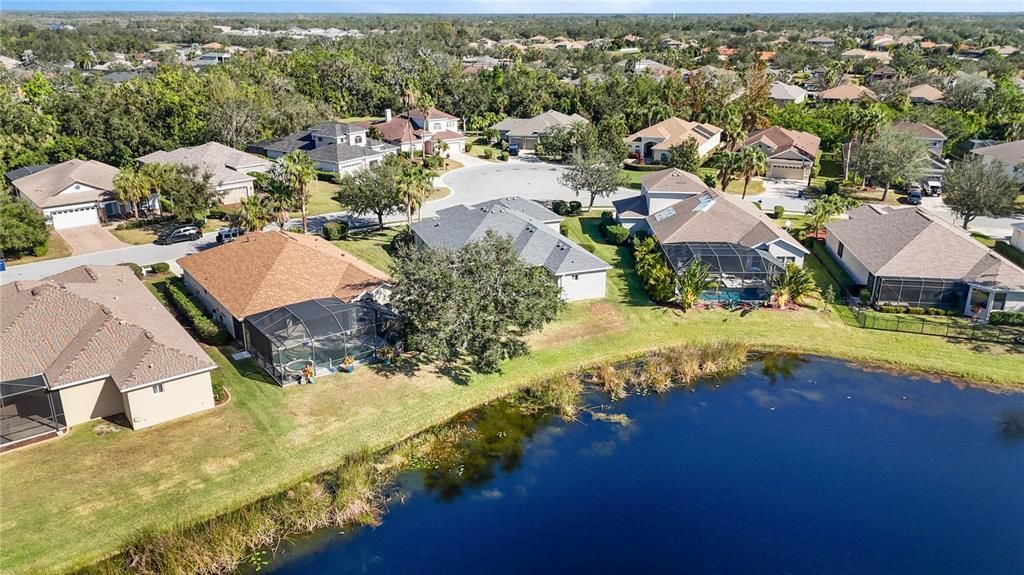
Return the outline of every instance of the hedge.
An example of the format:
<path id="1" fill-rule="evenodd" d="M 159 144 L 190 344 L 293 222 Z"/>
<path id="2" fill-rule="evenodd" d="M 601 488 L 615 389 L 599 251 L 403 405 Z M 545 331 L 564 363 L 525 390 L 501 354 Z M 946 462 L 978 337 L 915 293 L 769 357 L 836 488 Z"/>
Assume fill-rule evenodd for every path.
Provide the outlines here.
<path id="1" fill-rule="evenodd" d="M 157 274 L 169 272 L 170 268 L 169 263 L 165 262 L 158 262 L 151 265 L 150 267 L 153 273 L 157 273 Z"/>
<path id="2" fill-rule="evenodd" d="M 659 171 L 667 169 L 667 167 L 663 165 L 648 165 L 650 164 L 641 165 L 627 162 L 623 164 L 624 170 L 646 172 L 650 172 Z"/>
<path id="3" fill-rule="evenodd" d="M 49 238 L 47 237 L 42 243 L 33 247 L 32 250 L 34 256 L 39 257 L 45 256 L 49 250 Z"/>
<path id="4" fill-rule="evenodd" d="M 164 215 L 154 217 L 123 222 L 114 227 L 117 230 L 127 230 L 136 229 L 148 226 L 171 222 L 175 220 L 177 216 L 171 215 Z"/>
<path id="5" fill-rule="evenodd" d="M 1019 267 L 1024 267 L 1024 253 L 1020 250 L 1003 240 L 996 240 L 994 247 L 995 251 L 1015 264 Z"/>
<path id="6" fill-rule="evenodd" d="M 316 170 L 316 177 L 318 181 L 321 181 L 333 183 L 337 180 L 338 174 L 334 172 L 328 171 Z"/>
<path id="7" fill-rule="evenodd" d="M 467 140 L 464 145 L 464 151 L 467 153 L 471 152 L 473 148 L 473 142 L 468 142 Z"/>
<path id="8" fill-rule="evenodd" d="M 606 238 L 609 242 L 618 245 L 625 244 L 629 237 L 629 231 L 623 226 L 616 224 L 604 226 L 603 231 Z"/>
<path id="9" fill-rule="evenodd" d="M 168 298 L 176 310 L 186 318 L 193 328 L 198 338 L 208 344 L 219 345 L 226 343 L 228 339 L 225 331 L 208 317 L 188 295 L 175 285 L 171 283 L 166 283 L 165 288 Z"/>
<path id="10" fill-rule="evenodd" d="M 999 310 L 989 312 L 988 320 L 991 325 L 1001 325 L 1024 326 L 1024 312 L 1014 312 L 998 311 Z"/>
<path id="11" fill-rule="evenodd" d="M 129 262 L 118 264 L 118 265 L 130 268 L 136 277 L 140 279 L 144 277 L 145 273 L 143 267 L 138 264 L 131 262 Z"/>
<path id="12" fill-rule="evenodd" d="M 493 148 L 488 147 L 484 149 L 483 153 L 483 157 L 486 159 L 493 159 L 494 157 L 495 152 Z"/>
<path id="13" fill-rule="evenodd" d="M 347 222 L 333 221 L 323 223 L 322 230 L 323 237 L 330 241 L 335 241 L 344 239 L 347 237 L 349 228 Z"/>
<path id="14" fill-rule="evenodd" d="M 508 161 L 509 159 L 509 153 L 506 151 L 502 151 L 499 156 L 500 161 Z"/>
<path id="15" fill-rule="evenodd" d="M 573 200 L 568 202 L 569 215 L 577 215 L 581 213 L 582 207 L 582 203 L 578 201 Z"/>
<path id="16" fill-rule="evenodd" d="M 775 205 L 773 211 L 773 219 L 781 219 L 784 215 L 785 211 L 783 206 L 779 205 Z"/>

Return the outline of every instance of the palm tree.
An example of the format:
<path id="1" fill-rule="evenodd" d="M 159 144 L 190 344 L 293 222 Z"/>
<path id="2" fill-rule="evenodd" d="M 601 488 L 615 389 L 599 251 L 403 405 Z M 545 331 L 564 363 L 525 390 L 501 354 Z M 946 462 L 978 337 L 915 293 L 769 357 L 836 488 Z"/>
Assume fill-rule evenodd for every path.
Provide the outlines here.
<path id="1" fill-rule="evenodd" d="M 114 192 L 116 199 L 120 202 L 126 202 L 132 205 L 134 217 L 138 219 L 139 215 L 138 208 L 138 204 L 149 197 L 152 192 L 153 186 L 153 182 L 144 174 L 130 166 L 121 169 L 114 179 Z"/>
<path id="2" fill-rule="evenodd" d="M 308 185 L 316 179 L 316 169 L 314 161 L 303 151 L 295 150 L 282 156 L 279 166 L 281 177 L 291 191 L 295 201 L 300 207 L 303 233 L 308 232 L 306 207 L 308 200 Z"/>
<path id="3" fill-rule="evenodd" d="M 740 158 L 738 153 L 729 151 L 719 151 L 713 157 L 713 164 L 718 170 L 717 175 L 720 185 L 721 191 L 725 191 L 730 181 L 741 171 Z"/>
<path id="4" fill-rule="evenodd" d="M 151 193 L 155 193 L 161 198 L 168 182 L 172 181 L 178 174 L 178 168 L 175 164 L 157 163 L 148 163 L 141 166 L 138 171 L 150 180 L 151 184 Z M 169 202 L 172 198 L 167 198 Z M 162 214 L 162 206 L 160 210 Z"/>
<path id="5" fill-rule="evenodd" d="M 294 199 L 289 188 L 280 180 L 268 174 L 256 174 L 256 192 L 261 195 L 261 200 L 268 214 L 273 216 L 274 220 L 283 231 L 289 218 L 289 212 L 294 206 Z"/>
<path id="6" fill-rule="evenodd" d="M 435 155 L 445 158 L 447 157 L 446 154 L 449 150 L 449 144 L 442 140 L 438 140 L 440 141 L 435 142 L 433 146 Z M 446 158 L 443 162 L 444 169 L 446 172 L 447 164 Z"/>
<path id="7" fill-rule="evenodd" d="M 271 215 L 265 198 L 268 196 L 254 195 L 243 198 L 240 203 L 240 209 L 237 222 L 238 226 L 249 232 L 253 232 L 261 230 L 271 221 Z"/>
<path id="8" fill-rule="evenodd" d="M 710 265 L 700 260 L 694 260 L 688 265 L 679 279 L 678 285 L 680 306 L 684 310 L 691 308 L 697 301 L 701 293 L 707 290 L 713 289 L 717 286 L 717 282 L 710 277 Z"/>
<path id="9" fill-rule="evenodd" d="M 401 192 L 406 207 L 407 223 L 411 223 L 412 214 L 419 211 L 422 205 L 433 190 L 433 173 L 425 167 L 410 163 L 403 167 L 401 174 Z"/>
<path id="10" fill-rule="evenodd" d="M 738 160 L 740 172 L 743 176 L 744 182 L 742 194 L 742 198 L 745 199 L 749 184 L 753 176 L 760 176 L 765 174 L 767 169 L 767 156 L 761 149 L 755 146 L 749 146 L 740 150 Z"/>
<path id="11" fill-rule="evenodd" d="M 812 274 L 808 269 L 791 262 L 786 264 L 784 272 L 776 277 L 773 282 L 773 293 L 780 308 L 786 307 L 790 301 L 798 302 L 804 297 L 815 293 L 819 291 Z"/>

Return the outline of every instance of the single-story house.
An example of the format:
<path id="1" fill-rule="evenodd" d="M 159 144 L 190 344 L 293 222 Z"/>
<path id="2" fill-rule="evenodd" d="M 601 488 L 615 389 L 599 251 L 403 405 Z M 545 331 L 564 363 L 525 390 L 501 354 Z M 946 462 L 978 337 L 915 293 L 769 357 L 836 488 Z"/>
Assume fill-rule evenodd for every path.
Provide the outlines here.
<path id="1" fill-rule="evenodd" d="M 632 62 L 631 66 L 624 60 L 623 65 L 627 67 L 627 71 L 636 74 L 646 74 L 657 79 L 662 79 L 671 75 L 677 72 L 676 68 L 650 59 L 642 59 Z"/>
<path id="2" fill-rule="evenodd" d="M 282 138 L 263 141 L 249 146 L 248 151 L 274 159 L 296 150 L 302 150 L 314 161 L 318 170 L 342 174 L 373 166 L 381 162 L 388 155 L 396 153 L 400 148 L 391 144 L 371 139 L 368 135 L 368 127 L 357 123 L 324 122 Z"/>
<path id="3" fill-rule="evenodd" d="M 972 153 L 976 154 L 982 158 L 982 161 L 988 164 L 995 162 L 1000 162 L 1008 173 L 1020 182 L 1024 183 L 1024 139 L 1015 141 L 992 145 L 973 149 Z"/>
<path id="4" fill-rule="evenodd" d="M 826 244 L 828 249 L 853 280 L 870 294 L 869 303 L 943 308 L 986 319 L 990 310 L 1024 311 L 1024 271 L 994 251 L 985 247 L 960 228 L 918 207 L 897 208 L 877 205 L 865 205 L 849 211 L 849 219 L 829 223 L 826 227 Z"/>
<path id="5" fill-rule="evenodd" d="M 876 60 L 883 64 L 889 64 L 892 58 L 889 52 L 883 51 L 878 51 L 866 50 L 859 48 L 855 48 L 842 52 L 840 55 L 840 59 L 852 60 L 867 60 L 871 59 Z"/>
<path id="6" fill-rule="evenodd" d="M 820 101 L 828 103 L 845 101 L 850 102 L 860 101 L 864 99 L 876 100 L 877 96 L 875 92 L 863 86 L 852 84 L 843 84 L 820 92 L 817 97 Z"/>
<path id="7" fill-rule="evenodd" d="M 578 122 L 588 123 L 587 119 L 577 114 L 569 115 L 553 110 L 549 110 L 531 118 L 506 118 L 491 127 L 498 131 L 501 140 L 507 141 L 511 145 L 518 145 L 521 150 L 533 150 L 538 142 L 541 134 L 546 130 L 553 127 L 567 127 Z"/>
<path id="8" fill-rule="evenodd" d="M 808 251 L 755 205 L 737 196 L 709 190 L 677 202 L 648 216 L 645 222 L 658 241 L 669 265 L 678 274 L 683 274 L 692 262 L 699 261 L 710 266 L 710 273 L 718 282 L 717 288 L 702 295 L 703 299 L 717 301 L 763 301 L 769 298 L 773 279 L 790 263 L 801 265 Z"/>
<path id="9" fill-rule="evenodd" d="M 812 47 L 828 49 L 834 47 L 836 43 L 834 39 L 829 37 L 823 36 L 818 36 L 810 38 L 805 42 Z"/>
<path id="10" fill-rule="evenodd" d="M 316 299 L 334 297 L 346 302 L 370 299 L 386 304 L 389 291 L 387 275 L 319 237 L 280 231 L 267 231 L 248 234 L 232 242 L 193 254 L 177 260 L 183 271 L 182 278 L 187 289 L 199 299 L 214 319 L 236 339 L 242 340 L 242 322 L 250 316 L 288 305 Z"/>
<path id="11" fill-rule="evenodd" d="M 792 130 L 776 126 L 752 132 L 746 140 L 742 143 L 742 147 L 756 146 L 767 155 L 767 166 L 766 177 L 784 179 L 809 181 L 820 147 L 820 138 L 814 134 Z"/>
<path id="12" fill-rule="evenodd" d="M 561 289 L 561 297 L 567 301 L 578 301 L 605 297 L 608 264 L 561 235 L 554 224 L 558 215 L 545 214 L 550 211 L 535 202 L 519 198 L 513 198 L 486 202 L 475 205 L 460 205 L 438 211 L 437 218 L 414 223 L 411 227 L 415 243 L 420 248 L 456 249 L 470 242 L 480 240 L 490 231 L 511 237 L 521 261 L 527 265 L 542 266 L 554 277 Z"/>
<path id="13" fill-rule="evenodd" d="M 45 216 L 48 223 L 55 229 L 60 229 L 99 224 L 109 218 L 132 212 L 132 205 L 119 203 L 114 196 L 114 179 L 120 171 L 116 168 L 97 161 L 73 159 L 59 164 L 24 167 L 6 174 L 17 194 Z M 140 206 L 142 210 L 159 209 L 158 198 L 155 194 Z"/>
<path id="14" fill-rule="evenodd" d="M 701 178 L 692 173 L 674 168 L 648 173 L 640 179 L 641 195 L 615 200 L 613 205 L 617 222 L 632 233 L 638 231 L 650 232 L 647 222 L 647 217 L 682 200 L 704 193 L 710 189 Z"/>
<path id="15" fill-rule="evenodd" d="M 124 414 L 131 428 L 141 429 L 214 407 L 210 373 L 217 366 L 212 360 L 129 269 L 121 266 L 81 266 L 37 281 L 16 281 L 0 287 L 3 309 L 0 315 L 0 344 L 4 350 L 0 370 L 0 449 L 62 432 L 68 428 L 95 419 Z"/>
<path id="16" fill-rule="evenodd" d="M 928 84 L 918 84 L 907 89 L 906 92 L 911 104 L 938 104 L 943 102 L 945 96 L 942 91 Z"/>
<path id="17" fill-rule="evenodd" d="M 687 121 L 676 117 L 672 117 L 632 134 L 626 138 L 629 153 L 634 156 L 644 158 L 647 163 L 667 161 L 671 149 L 691 139 L 697 143 L 699 155 L 706 158 L 721 142 L 722 129 L 710 124 Z"/>
<path id="18" fill-rule="evenodd" d="M 460 128 L 459 118 L 434 108 L 428 109 L 413 109 L 394 116 L 390 109 L 385 110 L 385 116 L 383 121 L 366 124 L 367 128 L 377 128 L 380 132 L 384 142 L 397 146 L 403 152 L 422 151 L 428 154 L 433 153 L 434 142 L 444 141 L 451 151 L 461 152 L 464 148 L 465 137 Z"/>
<path id="19" fill-rule="evenodd" d="M 867 81 L 870 83 L 885 81 L 891 81 L 897 79 L 898 73 L 895 69 L 887 65 L 884 65 L 874 70 L 867 75 Z"/>
<path id="20" fill-rule="evenodd" d="M 802 87 L 777 81 L 772 83 L 770 90 L 770 97 L 777 105 L 782 106 L 792 103 L 797 104 L 802 103 L 807 97 L 807 91 Z"/>
<path id="21" fill-rule="evenodd" d="M 142 164 L 161 163 L 198 167 L 199 171 L 211 173 L 217 190 L 225 194 L 221 201 L 225 204 L 234 204 L 253 193 L 255 180 L 250 174 L 254 172 L 261 173 L 268 172 L 272 165 L 267 159 L 232 148 L 216 142 L 209 142 L 198 146 L 178 148 L 172 151 L 157 151 L 138 158 Z"/>

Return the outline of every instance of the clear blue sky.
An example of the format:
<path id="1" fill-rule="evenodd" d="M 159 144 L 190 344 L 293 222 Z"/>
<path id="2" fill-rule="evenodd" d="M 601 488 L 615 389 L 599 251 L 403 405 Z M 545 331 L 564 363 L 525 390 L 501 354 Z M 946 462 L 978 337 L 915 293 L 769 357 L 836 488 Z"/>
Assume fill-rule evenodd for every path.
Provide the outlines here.
<path id="1" fill-rule="evenodd" d="M 378 0 L 301 0 L 297 2 L 273 0 L 0 0 L 0 10 L 71 10 L 116 11 L 276 12 L 381 13 L 546 13 L 569 12 L 599 13 L 745 13 L 784 12 L 861 12 L 884 11 L 909 12 L 1024 12 L 1024 0 L 683 0 L 674 2 L 670 0 Z"/>

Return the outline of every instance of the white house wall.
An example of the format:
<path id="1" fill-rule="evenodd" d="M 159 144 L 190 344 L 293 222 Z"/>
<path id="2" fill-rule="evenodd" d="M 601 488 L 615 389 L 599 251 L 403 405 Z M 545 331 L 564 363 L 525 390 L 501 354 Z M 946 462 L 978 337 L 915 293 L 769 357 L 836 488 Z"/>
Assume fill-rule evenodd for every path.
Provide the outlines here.
<path id="1" fill-rule="evenodd" d="M 234 317 L 225 307 L 203 288 L 201 284 L 187 271 L 183 271 L 182 278 L 187 291 L 200 300 L 206 310 L 214 321 L 223 326 L 235 339 L 241 335 L 235 333 Z"/>
<path id="2" fill-rule="evenodd" d="M 1018 249 L 1024 251 L 1024 227 L 1015 227 L 1011 239 L 1011 244 Z"/>
<path id="3" fill-rule="evenodd" d="M 792 259 L 793 263 L 802 266 L 804 262 L 804 252 L 793 246 L 781 241 L 767 245 L 767 250 L 769 254 L 783 261 L 788 261 Z"/>
<path id="4" fill-rule="evenodd" d="M 579 301 L 604 298 L 606 286 L 606 271 L 600 271 L 578 274 L 563 275 L 558 277 L 558 285 L 562 288 L 561 296 L 564 301 Z"/>

